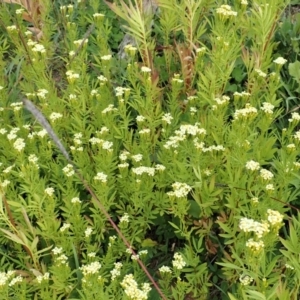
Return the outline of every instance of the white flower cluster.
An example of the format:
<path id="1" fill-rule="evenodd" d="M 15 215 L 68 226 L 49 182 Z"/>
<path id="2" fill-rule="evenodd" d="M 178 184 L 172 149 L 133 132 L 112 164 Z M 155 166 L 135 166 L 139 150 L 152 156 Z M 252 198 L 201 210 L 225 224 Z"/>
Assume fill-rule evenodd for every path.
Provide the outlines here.
<path id="1" fill-rule="evenodd" d="M 137 49 L 137 48 L 130 44 L 126 45 L 124 48 L 125 52 L 131 54 L 129 55 L 134 55 L 136 53 Z"/>
<path id="2" fill-rule="evenodd" d="M 246 169 L 253 171 L 258 170 L 260 169 L 260 165 L 259 163 L 252 160 L 251 160 L 247 162 L 246 165 Z"/>
<path id="3" fill-rule="evenodd" d="M 0 272 L 0 287 L 4 286 L 12 277 L 15 273 L 15 271 L 8 271 L 6 272 Z"/>
<path id="4" fill-rule="evenodd" d="M 20 275 L 12 279 L 10 283 L 9 284 L 10 287 L 16 284 L 17 283 L 18 283 L 23 281 L 23 277 Z"/>
<path id="5" fill-rule="evenodd" d="M 145 135 L 150 133 L 150 129 L 149 128 L 145 128 L 139 131 L 139 133 L 140 135 L 144 135 L 145 133 Z"/>
<path id="6" fill-rule="evenodd" d="M 14 148 L 19 152 L 20 152 L 24 149 L 26 144 L 25 145 L 24 139 L 20 138 L 17 138 L 13 145 Z"/>
<path id="7" fill-rule="evenodd" d="M 81 200 L 77 197 L 75 197 L 71 199 L 71 203 L 76 204 L 80 204 L 81 202 Z"/>
<path id="8" fill-rule="evenodd" d="M 188 195 L 192 188 L 188 185 L 185 183 L 175 182 L 173 185 L 172 183 L 173 191 L 168 192 L 167 194 L 172 197 L 175 196 L 177 198 L 182 198 Z"/>
<path id="9" fill-rule="evenodd" d="M 261 251 L 264 247 L 264 242 L 260 240 L 261 241 L 254 241 L 252 238 L 250 239 L 246 242 L 246 247 L 250 248 L 251 250 L 252 251 L 257 253 Z"/>
<path id="10" fill-rule="evenodd" d="M 265 188 L 267 188 L 265 189 L 271 191 L 275 189 L 273 184 L 267 184 Z"/>
<path id="11" fill-rule="evenodd" d="M 250 284 L 252 281 L 253 283 L 253 278 L 247 275 L 241 275 L 239 278 L 240 281 L 242 285 L 246 286 Z"/>
<path id="12" fill-rule="evenodd" d="M 116 87 L 115 90 L 115 94 L 117 97 L 121 97 L 123 94 L 127 92 L 128 93 L 130 92 L 130 88 L 118 87 Z"/>
<path id="13" fill-rule="evenodd" d="M 87 238 L 91 236 L 89 235 L 91 235 L 93 231 L 92 227 L 87 227 L 85 231 L 85 237 Z"/>
<path id="14" fill-rule="evenodd" d="M 140 166 L 141 167 L 133 168 L 132 167 L 132 172 L 137 175 L 143 175 L 141 174 L 146 173 L 150 176 L 154 176 L 155 172 L 155 168 L 150 167 Z"/>
<path id="15" fill-rule="evenodd" d="M 298 123 L 300 121 L 300 117 L 299 113 L 295 112 L 294 111 L 291 115 L 291 118 L 287 120 L 290 122 L 293 122 Z"/>
<path id="16" fill-rule="evenodd" d="M 40 275 L 36 277 L 36 279 L 39 284 L 43 282 L 41 281 L 45 281 L 49 280 L 50 276 L 50 273 L 46 272 L 44 275 Z"/>
<path id="17" fill-rule="evenodd" d="M 162 121 L 168 124 L 171 124 L 171 122 L 173 118 L 170 113 L 165 113 L 162 117 Z"/>
<path id="18" fill-rule="evenodd" d="M 162 273 L 172 273 L 171 269 L 169 269 L 171 268 L 167 266 L 163 266 L 159 268 L 159 272 Z"/>
<path id="19" fill-rule="evenodd" d="M 256 115 L 257 113 L 257 109 L 253 107 L 248 103 L 247 103 L 245 108 L 238 110 L 237 109 L 234 113 L 234 120 L 247 119 L 252 117 Z"/>
<path id="20" fill-rule="evenodd" d="M 12 140 L 16 138 L 17 137 L 16 133 L 21 129 L 17 127 L 14 128 L 13 127 L 7 135 L 8 140 Z M 6 129 L 2 129 L 1 132 L 5 134 L 6 133 Z"/>
<path id="21" fill-rule="evenodd" d="M 218 152 L 221 151 L 225 151 L 225 150 L 224 146 L 220 145 L 214 145 L 207 147 L 205 147 L 205 143 L 203 142 L 198 142 L 198 138 L 195 138 L 193 141 L 193 143 L 196 149 L 201 150 L 203 152 L 210 152 L 214 151 Z"/>
<path id="22" fill-rule="evenodd" d="M 107 178 L 108 176 L 102 172 L 98 172 L 96 176 L 95 175 L 94 180 L 98 180 L 104 183 L 108 182 L 107 181 Z"/>
<path id="23" fill-rule="evenodd" d="M 111 105 L 107 105 L 109 106 L 103 110 L 102 113 L 103 114 L 108 114 L 106 113 L 117 111 L 117 107 L 116 109 L 113 104 L 109 104 Z"/>
<path id="24" fill-rule="evenodd" d="M 129 214 L 128 213 L 124 213 L 124 214 L 120 219 L 120 223 L 129 223 Z"/>
<path id="25" fill-rule="evenodd" d="M 78 40 L 73 41 L 73 44 L 78 47 L 82 45 L 83 43 L 83 45 L 88 43 L 88 39 L 83 40 L 85 39 L 80 39 Z"/>
<path id="26" fill-rule="evenodd" d="M 141 289 L 138 288 L 138 285 L 134 278 L 132 274 L 129 274 L 125 276 L 121 283 L 121 285 L 124 290 L 126 295 L 132 300 L 147 300 L 148 298 L 148 294 L 151 290 L 150 285 L 147 283 L 143 283 Z"/>
<path id="27" fill-rule="evenodd" d="M 43 45 L 31 40 L 30 38 L 27 43 L 27 44 L 31 49 L 34 52 L 45 53 L 46 51 L 44 46 Z"/>
<path id="28" fill-rule="evenodd" d="M 113 270 L 110 271 L 111 275 L 111 281 L 114 281 L 116 277 L 118 277 L 120 274 L 120 270 L 122 267 L 123 266 L 122 263 L 118 262 L 113 264 L 115 265 L 115 266 Z"/>
<path id="29" fill-rule="evenodd" d="M 167 149 L 173 148 L 177 148 L 179 146 L 179 142 L 184 141 L 187 137 L 187 135 L 195 136 L 198 135 L 206 135 L 206 131 L 204 128 L 200 128 L 199 125 L 199 123 L 194 124 L 196 125 L 181 125 L 179 129 L 175 131 L 175 136 L 171 136 L 167 142 L 165 143 L 164 147 Z"/>
<path id="30" fill-rule="evenodd" d="M 239 228 L 243 231 L 247 233 L 249 232 L 253 232 L 256 234 L 257 238 L 261 238 L 261 237 L 269 232 L 269 224 L 265 221 L 260 222 L 262 223 L 252 220 L 254 219 L 250 219 L 243 217 L 245 218 L 241 218 L 239 224 Z"/>
<path id="31" fill-rule="evenodd" d="M 47 195 L 51 197 L 52 195 L 53 197 L 54 192 L 54 188 L 50 187 L 46 188 L 44 191 Z"/>
<path id="32" fill-rule="evenodd" d="M 136 117 L 136 121 L 139 123 L 141 123 L 145 121 L 146 119 L 144 116 L 140 115 Z"/>
<path id="33" fill-rule="evenodd" d="M 75 81 L 74 80 L 79 78 L 81 76 L 77 73 L 76 73 L 72 70 L 68 70 L 66 73 L 67 79 L 71 82 Z"/>
<path id="34" fill-rule="evenodd" d="M 229 103 L 230 97 L 229 97 L 225 95 L 224 94 L 221 98 L 221 99 L 217 97 L 218 98 L 213 99 L 217 102 L 217 105 L 221 105 L 219 106 L 225 105 Z"/>
<path id="35" fill-rule="evenodd" d="M 105 55 L 101 57 L 101 60 L 107 61 L 111 60 L 112 56 L 113 55 L 107 54 L 109 55 Z"/>
<path id="36" fill-rule="evenodd" d="M 282 57 L 279 57 L 277 58 L 273 61 L 275 64 L 282 65 L 286 63 L 288 61 Z"/>
<path id="37" fill-rule="evenodd" d="M 93 16 L 95 19 L 100 18 L 98 19 L 102 19 L 105 15 L 101 13 L 94 13 Z"/>
<path id="38" fill-rule="evenodd" d="M 141 68 L 141 72 L 144 73 L 151 73 L 151 69 L 145 66 L 142 66 Z"/>
<path id="39" fill-rule="evenodd" d="M 131 154 L 127 151 L 122 151 L 120 155 L 119 154 L 119 159 L 122 161 L 124 161 L 128 159 L 128 156 Z"/>
<path id="40" fill-rule="evenodd" d="M 6 179 L 2 182 L 0 182 L 0 186 L 4 188 L 9 185 L 7 184 L 10 184 L 10 181 Z"/>
<path id="41" fill-rule="evenodd" d="M 264 102 L 262 108 L 261 106 L 261 110 L 265 112 L 265 113 L 270 115 L 274 113 L 273 112 L 275 106 L 270 103 L 266 102 Z"/>
<path id="42" fill-rule="evenodd" d="M 50 114 L 49 119 L 53 122 L 57 120 L 58 119 L 62 118 L 64 116 L 60 113 L 58 113 L 54 112 Z"/>
<path id="43" fill-rule="evenodd" d="M 299 130 L 294 134 L 294 138 L 298 141 L 300 141 L 300 130 Z"/>
<path id="44" fill-rule="evenodd" d="M 64 223 L 62 227 L 60 229 L 61 232 L 63 232 L 70 228 L 71 226 L 71 224 L 69 223 Z"/>
<path id="45" fill-rule="evenodd" d="M 46 95 L 49 93 L 48 90 L 44 89 L 38 89 L 38 90 L 36 94 L 39 98 L 44 99 L 46 99 Z"/>
<path id="46" fill-rule="evenodd" d="M 237 16 L 237 12 L 233 11 L 231 8 L 231 6 L 227 5 L 221 5 L 220 7 L 216 9 L 217 14 L 221 15 L 227 18 L 233 16 Z"/>
<path id="47" fill-rule="evenodd" d="M 68 177 L 72 177 L 70 176 L 74 175 L 75 172 L 72 164 L 69 164 L 62 169 L 62 170 L 66 175 Z"/>
<path id="48" fill-rule="evenodd" d="M 52 249 L 53 254 L 55 255 L 55 260 L 59 263 L 57 264 L 62 264 L 66 265 L 68 260 L 67 256 L 63 254 L 62 253 L 63 249 L 60 247 L 56 247 Z"/>
<path id="49" fill-rule="evenodd" d="M 261 169 L 260 172 L 260 176 L 265 180 L 270 180 L 274 177 L 273 173 L 265 169 Z"/>
<path id="50" fill-rule="evenodd" d="M 82 272 L 84 276 L 85 276 L 98 273 L 99 269 L 100 271 L 101 265 L 98 261 L 96 261 L 89 264 L 81 266 L 80 269 Z"/>
<path id="51" fill-rule="evenodd" d="M 277 227 L 282 225 L 283 218 L 284 216 L 277 211 L 269 209 L 267 211 L 267 219 L 269 223 L 273 226 Z"/>
<path id="52" fill-rule="evenodd" d="M 175 253 L 174 256 L 174 260 L 172 260 L 172 264 L 175 269 L 179 270 L 183 269 L 184 266 L 186 266 L 186 262 L 184 261 L 183 256 L 179 253 Z"/>
<path id="53" fill-rule="evenodd" d="M 264 78 L 268 75 L 259 69 L 255 69 L 255 71 L 258 75 L 260 77 Z"/>
<path id="54" fill-rule="evenodd" d="M 11 103 L 10 106 L 14 108 L 13 109 L 14 111 L 18 111 L 22 108 L 23 104 L 23 102 L 13 102 L 15 103 Z"/>
<path id="55" fill-rule="evenodd" d="M 136 162 L 138 162 L 142 160 L 143 156 L 142 154 L 135 154 L 137 155 L 132 155 L 131 158 Z"/>
<path id="56" fill-rule="evenodd" d="M 238 98 L 239 97 L 243 98 L 244 96 L 245 98 L 250 96 L 251 94 L 248 92 L 242 91 L 244 92 L 234 92 L 233 96 Z"/>

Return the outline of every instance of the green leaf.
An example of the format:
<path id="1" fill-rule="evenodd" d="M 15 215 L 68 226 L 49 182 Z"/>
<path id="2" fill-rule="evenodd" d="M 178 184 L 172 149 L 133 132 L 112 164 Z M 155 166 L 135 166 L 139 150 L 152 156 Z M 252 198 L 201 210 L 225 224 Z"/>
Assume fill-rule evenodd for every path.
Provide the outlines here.
<path id="1" fill-rule="evenodd" d="M 293 78 L 294 76 L 294 79 L 300 83 L 300 61 L 295 61 L 294 63 L 290 63 L 288 67 L 289 71 L 289 73 Z"/>
<path id="2" fill-rule="evenodd" d="M 141 244 L 142 247 L 144 248 L 148 247 L 152 248 L 150 247 L 155 247 L 158 243 L 155 241 L 149 238 L 145 239 L 144 239 Z"/>

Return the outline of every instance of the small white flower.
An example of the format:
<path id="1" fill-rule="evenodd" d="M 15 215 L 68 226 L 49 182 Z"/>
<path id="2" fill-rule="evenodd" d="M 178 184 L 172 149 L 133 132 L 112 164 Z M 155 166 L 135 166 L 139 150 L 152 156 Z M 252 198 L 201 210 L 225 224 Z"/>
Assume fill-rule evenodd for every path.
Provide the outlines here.
<path id="1" fill-rule="evenodd" d="M 83 266 L 79 268 L 81 269 L 84 276 L 87 276 L 88 275 L 97 273 L 100 269 L 101 268 L 101 264 L 97 261 L 96 261 L 94 262 L 93 262 L 87 265 L 83 265 Z"/>
<path id="2" fill-rule="evenodd" d="M 100 19 L 104 17 L 105 15 L 101 13 L 94 13 L 93 16 L 95 19 Z"/>
<path id="3" fill-rule="evenodd" d="M 145 128 L 139 131 L 140 136 L 141 135 L 144 135 L 145 133 L 145 135 L 150 133 L 150 129 L 146 128 Z"/>
<path id="4" fill-rule="evenodd" d="M 77 79 L 81 76 L 79 74 L 74 72 L 75 71 L 70 70 L 66 72 L 67 79 L 72 82 L 76 79 Z"/>
<path id="5" fill-rule="evenodd" d="M 131 154 L 127 151 L 123 151 L 119 156 L 119 159 L 122 161 L 124 161 L 128 159 L 128 156 Z"/>
<path id="6" fill-rule="evenodd" d="M 141 174 L 146 173 L 150 176 L 154 176 L 155 170 L 155 169 L 150 167 L 140 166 L 142 167 L 132 168 L 132 172 L 137 175 L 143 175 Z"/>
<path id="7" fill-rule="evenodd" d="M 81 200 L 77 197 L 75 197 L 71 199 L 71 203 L 76 204 L 78 203 L 79 205 L 81 202 Z"/>
<path id="8" fill-rule="evenodd" d="M 264 78 L 268 75 L 259 69 L 255 69 L 255 71 L 258 75 L 260 77 Z"/>
<path id="9" fill-rule="evenodd" d="M 282 65 L 286 63 L 288 61 L 282 57 L 279 57 L 273 61 L 275 64 Z"/>
<path id="10" fill-rule="evenodd" d="M 265 186 L 266 190 L 271 190 L 269 191 L 274 190 L 275 190 L 274 186 L 272 185 L 274 184 L 268 184 L 267 186 L 266 184 L 266 188 Z"/>
<path id="11" fill-rule="evenodd" d="M 60 229 L 61 232 L 63 232 L 68 229 L 70 228 L 71 224 L 67 223 L 64 223 L 62 227 Z"/>
<path id="12" fill-rule="evenodd" d="M 129 217 L 128 213 L 124 213 L 124 214 L 120 219 L 120 223 L 129 223 Z"/>
<path id="13" fill-rule="evenodd" d="M 129 166 L 129 164 L 127 163 L 121 163 L 123 164 L 118 164 L 118 168 L 122 168 L 120 169 L 124 168 L 128 168 Z"/>
<path id="14" fill-rule="evenodd" d="M 96 176 L 95 175 L 94 180 L 98 180 L 104 183 L 108 182 L 107 181 L 107 178 L 108 176 L 102 172 L 98 172 Z"/>
<path id="15" fill-rule="evenodd" d="M 253 283 L 253 278 L 247 275 L 241 275 L 239 278 L 240 281 L 242 285 L 246 286 L 250 284 L 252 281 Z"/>
<path id="16" fill-rule="evenodd" d="M 14 142 L 13 147 L 19 152 L 20 152 L 25 148 L 25 144 L 24 139 L 20 138 L 19 138 Z"/>
<path id="17" fill-rule="evenodd" d="M 101 75 L 97 77 L 99 81 L 103 82 L 107 82 L 108 80 L 105 76 Z"/>
<path id="18" fill-rule="evenodd" d="M 166 168 L 166 167 L 160 164 L 156 164 L 155 167 L 156 170 L 160 171 L 164 171 Z"/>
<path id="19" fill-rule="evenodd" d="M 174 256 L 174 260 L 172 262 L 173 267 L 179 270 L 183 269 L 184 266 L 186 266 L 186 263 L 183 258 L 181 254 L 179 253 L 175 253 Z"/>
<path id="20" fill-rule="evenodd" d="M 32 51 L 34 52 L 45 53 L 46 51 L 45 47 L 41 44 L 38 43 L 36 44 L 32 47 Z"/>
<path id="21" fill-rule="evenodd" d="M 267 114 L 273 114 L 274 107 L 275 106 L 267 102 L 264 102 L 262 108 L 261 106 L 261 110 L 262 110 Z"/>
<path id="22" fill-rule="evenodd" d="M 138 162 L 142 160 L 143 156 L 142 154 L 136 154 L 138 155 L 133 155 L 132 158 L 135 162 Z"/>
<path id="23" fill-rule="evenodd" d="M 162 121 L 168 123 L 166 124 L 171 124 L 171 122 L 173 118 L 170 113 L 167 113 L 162 116 Z"/>
<path id="24" fill-rule="evenodd" d="M 42 138 L 47 135 L 47 131 L 44 129 L 41 130 L 37 132 L 37 136 L 42 137 Z"/>
<path id="25" fill-rule="evenodd" d="M 141 68 L 141 72 L 146 73 L 150 73 L 151 71 L 151 69 L 145 66 L 142 66 Z"/>
<path id="26" fill-rule="evenodd" d="M 299 122 L 300 120 L 300 114 L 296 112 L 293 112 L 291 115 L 293 116 L 289 119 L 287 120 L 290 122 L 294 122 L 292 121 Z"/>
<path id="27" fill-rule="evenodd" d="M 144 122 L 146 119 L 144 116 L 140 115 L 136 117 L 136 121 L 139 122 Z"/>
<path id="28" fill-rule="evenodd" d="M 46 188 L 44 191 L 47 195 L 51 197 L 54 193 L 54 188 L 50 187 Z"/>
<path id="29" fill-rule="evenodd" d="M 23 281 L 23 277 L 20 275 L 12 279 L 10 283 L 9 284 L 10 287 L 15 285 L 15 284 Z"/>
<path id="30" fill-rule="evenodd" d="M 60 113 L 58 113 L 54 112 L 50 114 L 49 119 L 53 122 L 57 120 L 58 119 L 62 118 L 64 116 Z"/>
<path id="31" fill-rule="evenodd" d="M 260 168 L 260 167 L 259 163 L 252 160 L 251 160 L 247 162 L 246 165 L 246 169 L 253 171 L 261 169 Z"/>
<path id="32" fill-rule="evenodd" d="M 269 180 L 273 178 L 274 176 L 271 172 L 265 169 L 261 169 L 260 172 L 260 176 L 265 180 Z"/>
<path id="33" fill-rule="evenodd" d="M 192 189 L 191 186 L 190 186 L 185 183 L 175 182 L 172 186 L 174 191 L 173 191 L 166 193 L 170 196 L 175 196 L 177 198 L 181 198 L 186 197 L 191 190 Z"/>
<path id="34" fill-rule="evenodd" d="M 281 224 L 282 224 L 282 223 L 284 216 L 277 211 L 269 209 L 268 208 L 267 213 L 268 217 L 267 218 L 269 222 L 272 226 L 277 226 Z"/>
<path id="35" fill-rule="evenodd" d="M 73 166 L 74 165 L 68 164 L 67 166 L 62 169 L 64 173 L 65 173 L 67 177 L 70 177 L 75 174 L 75 172 Z"/>
<path id="36" fill-rule="evenodd" d="M 63 250 L 62 247 L 56 247 L 52 249 L 53 254 L 56 255 L 61 254 Z"/>
<path id="37" fill-rule="evenodd" d="M 93 230 L 91 227 L 87 227 L 87 229 L 85 231 L 85 237 L 87 238 L 92 234 Z"/>
<path id="38" fill-rule="evenodd" d="M 108 61 L 112 58 L 112 55 L 108 54 L 110 55 L 105 55 L 101 57 L 101 60 Z"/>
<path id="39" fill-rule="evenodd" d="M 159 272 L 162 273 L 172 273 L 171 269 L 169 268 L 171 267 L 165 266 L 161 266 L 163 267 L 159 268 Z"/>
<path id="40" fill-rule="evenodd" d="M 117 111 L 117 107 L 116 109 L 113 104 L 111 104 L 101 112 L 103 113 L 101 114 L 105 114 L 109 112 L 116 111 Z"/>

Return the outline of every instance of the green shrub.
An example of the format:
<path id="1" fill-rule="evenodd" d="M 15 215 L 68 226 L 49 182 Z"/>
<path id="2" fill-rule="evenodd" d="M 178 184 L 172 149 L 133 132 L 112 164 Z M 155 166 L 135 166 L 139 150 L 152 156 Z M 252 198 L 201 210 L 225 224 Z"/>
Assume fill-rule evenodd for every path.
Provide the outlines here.
<path id="1" fill-rule="evenodd" d="M 0 138 L 1 142 L 0 263 L 0 299 L 263 299 L 298 299 L 300 265 L 298 257 L 300 220 L 297 210 L 289 203 L 299 200 L 299 155 L 300 133 L 298 126 L 300 115 L 295 111 L 287 113 L 278 92 L 282 85 L 280 76 L 286 60 L 279 55 L 278 44 L 274 39 L 281 15 L 287 4 L 282 0 L 266 1 L 233 1 L 231 6 L 209 0 L 159 0 L 158 9 L 143 9 L 140 1 L 117 1 L 113 4 L 90 1 L 77 1 L 74 5 L 44 4 L 37 9 L 29 8 L 26 16 L 10 4 L 0 4 L 2 31 L 0 55 L 3 74 L 0 78 L 1 119 Z M 30 102 L 34 104 L 48 120 L 59 141 L 37 121 L 30 112 Z M 118 50 L 124 31 L 131 34 L 132 44 Z M 140 265 L 148 267 L 148 275 Z M 282 126 L 278 126 L 278 120 L 283 118 Z M 122 234 L 118 235 L 115 222 Z"/>

